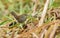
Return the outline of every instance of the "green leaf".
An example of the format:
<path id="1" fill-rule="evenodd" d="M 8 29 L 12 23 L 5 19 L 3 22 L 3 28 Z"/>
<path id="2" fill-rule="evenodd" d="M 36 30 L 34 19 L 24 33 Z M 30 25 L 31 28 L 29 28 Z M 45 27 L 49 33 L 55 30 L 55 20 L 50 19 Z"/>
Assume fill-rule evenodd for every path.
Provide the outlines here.
<path id="1" fill-rule="evenodd" d="M 60 2 L 54 2 L 53 5 L 53 7 L 60 7 Z"/>
<path id="2" fill-rule="evenodd" d="M 53 3 L 54 3 L 54 0 L 50 0 L 49 7 L 50 8 L 51 8 Z"/>

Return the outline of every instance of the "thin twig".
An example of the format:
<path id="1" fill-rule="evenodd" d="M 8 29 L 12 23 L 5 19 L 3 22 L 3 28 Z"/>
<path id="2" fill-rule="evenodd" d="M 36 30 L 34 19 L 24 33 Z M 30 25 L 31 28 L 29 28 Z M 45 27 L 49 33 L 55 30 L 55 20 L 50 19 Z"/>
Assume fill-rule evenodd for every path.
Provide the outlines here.
<path id="1" fill-rule="evenodd" d="M 49 37 L 50 38 L 54 38 L 55 33 L 58 27 L 58 24 L 55 24 L 53 29 Z"/>
<path id="2" fill-rule="evenodd" d="M 41 32 L 41 29 L 45 29 L 45 27 L 49 26 L 56 23 L 60 23 L 60 20 L 53 20 L 55 21 L 51 21 L 50 23 L 42 25 L 43 26 L 33 28 L 33 29 L 26 32 L 24 32 L 21 34 L 19 35 L 22 36 L 26 36 L 24 35 L 29 34 L 27 36 L 31 33 L 36 32 L 37 34 L 38 31 Z"/>
<path id="3" fill-rule="evenodd" d="M 43 23 L 46 13 L 48 8 L 49 0 L 47 0 L 44 7 L 42 14 L 41 13 L 41 18 L 38 24 L 38 26 L 41 26 Z"/>
<path id="4" fill-rule="evenodd" d="M 33 8 L 33 11 L 32 16 L 35 16 L 36 14 L 36 9 L 38 4 L 38 0 L 34 0 L 35 4 Z"/>
<path id="5" fill-rule="evenodd" d="M 31 33 L 33 34 L 33 37 L 39 38 L 38 37 L 35 33 Z"/>
<path id="6" fill-rule="evenodd" d="M 45 33 L 46 33 L 47 30 L 45 29 L 40 33 L 39 38 L 43 38 Z"/>

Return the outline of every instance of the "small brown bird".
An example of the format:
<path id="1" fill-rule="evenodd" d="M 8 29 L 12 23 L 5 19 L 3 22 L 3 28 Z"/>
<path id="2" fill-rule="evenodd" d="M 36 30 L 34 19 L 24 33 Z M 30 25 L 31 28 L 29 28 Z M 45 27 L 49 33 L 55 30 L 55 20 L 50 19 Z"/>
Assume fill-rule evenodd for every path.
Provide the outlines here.
<path id="1" fill-rule="evenodd" d="M 23 14 L 18 16 L 15 12 L 11 12 L 11 13 L 19 23 L 24 23 L 22 22 L 26 21 L 27 17 L 27 14 Z"/>

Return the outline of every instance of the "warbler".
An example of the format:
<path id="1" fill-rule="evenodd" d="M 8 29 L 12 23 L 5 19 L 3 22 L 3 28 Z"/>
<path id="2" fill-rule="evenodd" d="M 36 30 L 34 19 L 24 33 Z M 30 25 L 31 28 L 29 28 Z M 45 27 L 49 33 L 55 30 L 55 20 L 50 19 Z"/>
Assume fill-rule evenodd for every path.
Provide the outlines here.
<path id="1" fill-rule="evenodd" d="M 18 15 L 14 12 L 11 12 L 11 13 L 14 17 L 19 23 L 24 23 L 22 22 L 26 21 L 27 17 L 27 14 Z"/>

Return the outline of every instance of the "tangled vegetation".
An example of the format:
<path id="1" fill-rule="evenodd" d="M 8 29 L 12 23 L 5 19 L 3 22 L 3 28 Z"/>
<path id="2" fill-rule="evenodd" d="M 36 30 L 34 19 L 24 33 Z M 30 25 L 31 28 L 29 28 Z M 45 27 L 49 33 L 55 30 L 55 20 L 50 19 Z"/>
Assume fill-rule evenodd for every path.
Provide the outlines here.
<path id="1" fill-rule="evenodd" d="M 0 38 L 60 38 L 60 0 L 0 0 Z"/>

